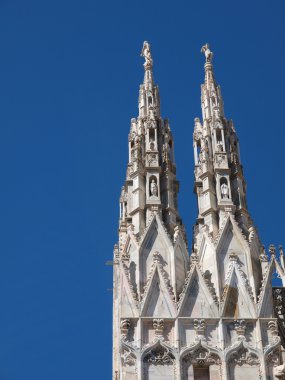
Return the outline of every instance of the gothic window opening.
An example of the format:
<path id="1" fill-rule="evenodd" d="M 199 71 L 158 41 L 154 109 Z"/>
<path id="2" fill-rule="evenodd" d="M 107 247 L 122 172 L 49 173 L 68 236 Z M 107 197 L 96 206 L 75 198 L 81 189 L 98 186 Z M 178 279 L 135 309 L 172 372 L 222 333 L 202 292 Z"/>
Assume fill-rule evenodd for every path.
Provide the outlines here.
<path id="1" fill-rule="evenodd" d="M 196 143 L 196 154 L 197 160 L 196 164 L 199 164 L 201 161 L 200 157 L 201 151 L 201 143 L 199 139 Z"/>
<path id="2" fill-rule="evenodd" d="M 155 132 L 154 128 L 149 128 L 148 132 L 149 138 L 149 146 L 150 150 L 154 150 L 155 146 Z"/>
<path id="3" fill-rule="evenodd" d="M 210 380 L 210 378 L 209 367 L 194 367 L 194 380 Z"/>
<path id="4" fill-rule="evenodd" d="M 171 139 L 168 143 L 168 149 L 169 155 L 171 162 L 173 159 L 173 146 L 172 141 Z"/>
<path id="5" fill-rule="evenodd" d="M 223 151 L 223 142 L 222 133 L 220 129 L 218 129 L 216 130 L 216 134 L 217 150 L 219 151 Z"/>

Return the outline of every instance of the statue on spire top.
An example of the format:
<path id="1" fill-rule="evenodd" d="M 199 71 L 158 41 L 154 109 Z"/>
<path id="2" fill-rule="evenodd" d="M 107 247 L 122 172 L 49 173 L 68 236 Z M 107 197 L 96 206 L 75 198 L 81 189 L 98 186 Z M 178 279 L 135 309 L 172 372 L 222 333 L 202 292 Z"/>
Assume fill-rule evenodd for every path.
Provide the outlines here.
<path id="1" fill-rule="evenodd" d="M 209 45 L 207 42 L 203 47 L 202 45 L 201 52 L 205 54 L 206 59 L 206 63 L 211 63 L 213 58 L 213 52 L 210 51 Z"/>
<path id="2" fill-rule="evenodd" d="M 153 64 L 153 60 L 151 54 L 150 48 L 150 44 L 146 41 L 144 41 L 143 47 L 142 49 L 141 56 L 145 58 L 145 61 L 144 66 L 146 70 L 149 69 L 151 69 Z"/>

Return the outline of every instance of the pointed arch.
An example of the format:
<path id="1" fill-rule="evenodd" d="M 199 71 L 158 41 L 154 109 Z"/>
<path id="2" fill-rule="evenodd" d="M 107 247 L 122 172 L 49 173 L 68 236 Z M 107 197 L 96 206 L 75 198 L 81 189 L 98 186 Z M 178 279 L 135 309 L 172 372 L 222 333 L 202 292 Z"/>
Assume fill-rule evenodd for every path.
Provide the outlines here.
<path id="1" fill-rule="evenodd" d="M 199 339 L 192 345 L 181 350 L 180 357 L 181 361 L 186 356 L 190 354 L 192 355 L 199 350 L 202 349 L 208 352 L 210 357 L 211 355 L 212 357 L 216 356 L 214 360 L 221 361 L 223 360 L 223 354 L 221 350 L 215 347 L 210 346 L 204 341 L 200 339 Z"/>
<path id="2" fill-rule="evenodd" d="M 134 296 L 133 292 L 131 288 L 124 269 L 122 263 L 120 268 L 121 270 L 121 312 L 122 318 L 138 318 L 139 312 L 137 305 L 137 301 Z"/>
<path id="3" fill-rule="evenodd" d="M 164 278 L 157 263 L 155 266 L 147 287 L 146 292 L 143 296 L 143 299 L 141 307 L 141 316 L 148 317 L 173 318 L 176 317 L 176 310 L 175 306 L 168 289 L 167 289 Z"/>
<path id="4" fill-rule="evenodd" d="M 268 265 L 267 271 L 266 272 L 263 276 L 262 284 L 260 289 L 260 293 L 258 297 L 258 311 L 259 317 L 269 318 L 273 316 L 273 309 L 272 284 L 272 276 L 275 269 L 275 261 L 273 257 L 272 257 Z"/>
<path id="5" fill-rule="evenodd" d="M 254 355 L 259 361 L 262 356 L 262 352 L 256 348 L 253 347 L 248 344 L 244 339 L 240 339 L 231 346 L 226 349 L 225 352 L 225 361 L 228 362 L 230 358 L 241 350 L 243 349 L 247 351 L 253 355 Z"/>
<path id="6" fill-rule="evenodd" d="M 186 281 L 185 289 L 181 295 L 178 312 L 179 316 L 195 317 L 204 318 L 217 318 L 219 315 L 218 307 L 207 285 L 197 264 L 195 264 Z"/>
<path id="7" fill-rule="evenodd" d="M 150 272 L 153 261 L 152 257 L 154 252 L 159 252 L 163 265 L 169 276 L 172 286 L 173 286 L 175 279 L 174 275 L 175 271 L 173 263 L 174 261 L 174 250 L 173 245 L 158 215 L 154 215 L 152 220 L 147 229 L 146 233 L 141 241 L 141 246 L 139 250 L 140 283 L 141 289 L 145 286 Z"/>
<path id="8" fill-rule="evenodd" d="M 143 375 L 144 380 L 152 380 L 156 379 L 161 378 L 165 380 L 173 380 L 176 370 L 176 366 L 178 361 L 177 355 L 173 348 L 160 339 L 156 339 L 153 343 L 145 347 L 143 350 L 141 358 L 142 359 Z"/>
<path id="9" fill-rule="evenodd" d="M 256 318 L 256 308 L 251 295 L 250 289 L 248 285 L 247 280 L 244 273 L 242 278 L 240 271 L 236 262 L 231 262 L 232 268 L 230 268 L 227 276 L 226 283 L 224 290 L 221 314 L 223 317 L 246 318 Z"/>

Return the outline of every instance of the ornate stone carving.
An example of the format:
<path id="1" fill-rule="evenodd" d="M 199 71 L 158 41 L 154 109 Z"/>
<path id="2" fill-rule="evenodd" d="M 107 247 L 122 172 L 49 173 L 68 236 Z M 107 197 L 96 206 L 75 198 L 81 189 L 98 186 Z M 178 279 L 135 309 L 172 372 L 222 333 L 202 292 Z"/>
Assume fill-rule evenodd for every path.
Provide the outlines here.
<path id="1" fill-rule="evenodd" d="M 276 320 L 272 320 L 268 322 L 268 329 L 271 333 L 273 337 L 279 336 L 278 335 L 278 327 L 277 322 Z"/>
<path id="2" fill-rule="evenodd" d="M 193 324 L 197 335 L 196 340 L 197 338 L 199 339 L 206 340 L 205 335 L 206 328 L 206 324 L 204 319 L 195 319 Z"/>
<path id="3" fill-rule="evenodd" d="M 270 351 L 266 356 L 266 363 L 269 365 L 273 365 L 275 366 L 279 364 L 280 362 L 280 349 L 278 348 Z"/>
<path id="4" fill-rule="evenodd" d="M 269 251 L 270 255 L 275 256 L 276 254 L 276 249 L 274 245 L 272 244 L 270 244 L 269 247 Z"/>
<path id="5" fill-rule="evenodd" d="M 208 44 L 201 48 L 206 57 L 205 72 L 205 81 L 202 87 L 202 120 L 195 119 L 193 140 L 195 152 L 195 190 L 198 200 L 198 216 L 193 232 L 192 254 L 190 259 L 185 231 L 178 212 L 177 201 L 178 186 L 173 148 L 173 137 L 167 120 L 161 118 L 159 92 L 154 82 L 152 70 L 153 62 L 149 44 L 145 42 L 142 51 L 145 73 L 139 92 L 139 113 L 137 119 L 132 119 L 128 142 L 129 152 L 126 180 L 120 198 L 119 247 L 114 247 L 114 368 L 113 374 L 114 380 L 122 380 L 147 378 L 172 379 L 188 378 L 192 366 L 212 366 L 211 377 L 228 378 L 250 373 L 257 378 L 259 369 L 269 368 L 269 374 L 262 374 L 262 379 L 272 374 L 272 367 L 280 365 L 280 345 L 278 333 L 285 329 L 285 307 L 281 289 L 274 291 L 275 311 L 278 317 L 278 326 L 273 318 L 269 319 L 268 315 L 272 315 L 271 302 L 264 303 L 269 300 L 271 289 L 271 276 L 275 268 L 285 285 L 285 269 L 283 248 L 279 247 L 280 257 L 274 246 L 270 247 L 270 261 L 261 246 L 257 230 L 253 226 L 246 202 L 246 186 L 239 154 L 238 138 L 232 122 L 225 118 L 221 91 L 215 80 L 212 65 L 213 54 Z M 244 364 L 255 365 L 259 368 L 248 369 L 248 365 L 241 369 L 236 367 Z M 262 286 L 258 306 L 256 299 L 260 282 Z M 226 375 L 228 363 L 232 365 Z"/>
<path id="6" fill-rule="evenodd" d="M 211 279 L 212 275 L 209 270 L 206 270 L 203 274 L 204 279 L 207 286 L 216 304 L 218 304 L 218 298 L 216 294 L 216 291 L 214 287 L 214 283 L 210 281 L 212 280 Z"/>
<path id="7" fill-rule="evenodd" d="M 221 360 L 219 356 L 215 353 L 211 352 L 203 347 L 200 347 L 195 350 L 190 352 L 182 358 L 184 362 L 189 360 L 192 364 L 202 366 L 208 366 L 212 364 L 220 365 L 221 364 Z"/>
<path id="8" fill-rule="evenodd" d="M 235 352 L 233 352 L 230 358 L 230 363 L 233 363 L 239 366 L 241 366 L 244 364 L 255 365 L 259 365 L 260 363 L 258 356 L 252 352 L 251 352 L 243 347 L 241 348 Z"/>
<path id="9" fill-rule="evenodd" d="M 178 237 L 180 230 L 179 226 L 177 224 L 174 228 L 174 232 L 173 239 L 174 243 L 175 243 Z"/>
<path id="10" fill-rule="evenodd" d="M 205 54 L 206 60 L 207 63 L 211 63 L 213 56 L 213 52 L 210 51 L 209 45 L 207 42 L 203 47 L 202 45 L 201 52 Z"/>
<path id="11" fill-rule="evenodd" d="M 284 380 L 285 378 L 285 363 L 282 363 L 284 364 L 274 367 L 273 373 L 274 373 L 275 378 Z"/>
<path id="12" fill-rule="evenodd" d="M 238 339 L 245 339 L 246 321 L 241 319 L 242 320 L 234 320 L 234 326 L 236 333 L 237 331 Z"/>
<path id="13" fill-rule="evenodd" d="M 174 356 L 173 355 L 169 350 L 164 347 L 160 346 L 157 347 L 149 351 L 145 357 L 144 361 L 155 365 L 172 364 L 174 360 Z"/>
<path id="14" fill-rule="evenodd" d="M 252 243 L 256 236 L 256 230 L 254 226 L 250 226 L 252 227 L 249 227 L 249 239 L 248 237 L 249 243 Z"/>
<path id="15" fill-rule="evenodd" d="M 151 54 L 150 48 L 150 44 L 146 41 L 144 41 L 143 47 L 142 49 L 141 56 L 145 58 L 145 61 L 144 66 L 146 70 L 149 69 L 151 69 L 153 65 L 153 60 Z"/>
<path id="16" fill-rule="evenodd" d="M 151 196 L 156 197 L 158 196 L 158 187 L 154 179 L 151 180 L 150 188 L 150 192 Z"/>
<path id="17" fill-rule="evenodd" d="M 261 248 L 259 258 L 259 260 L 262 262 L 268 262 L 268 258 L 266 254 L 266 251 L 264 245 Z"/>
<path id="18" fill-rule="evenodd" d="M 124 349 L 121 354 L 121 356 L 122 364 L 126 366 L 135 366 L 136 364 L 136 357 L 134 353 L 130 350 L 128 350 Z"/>
<path id="19" fill-rule="evenodd" d="M 130 321 L 129 319 L 125 319 L 123 320 L 122 320 L 120 325 L 121 327 L 121 335 L 123 340 L 126 340 L 127 338 L 130 326 Z"/>
<path id="20" fill-rule="evenodd" d="M 225 183 L 224 182 L 221 186 L 221 195 L 222 199 L 228 199 L 229 197 L 229 188 L 227 184 Z"/>
<path id="21" fill-rule="evenodd" d="M 164 326 L 164 321 L 163 319 L 155 318 L 157 319 L 153 319 L 153 327 L 155 330 L 155 334 L 157 337 L 161 337 L 163 336 Z"/>

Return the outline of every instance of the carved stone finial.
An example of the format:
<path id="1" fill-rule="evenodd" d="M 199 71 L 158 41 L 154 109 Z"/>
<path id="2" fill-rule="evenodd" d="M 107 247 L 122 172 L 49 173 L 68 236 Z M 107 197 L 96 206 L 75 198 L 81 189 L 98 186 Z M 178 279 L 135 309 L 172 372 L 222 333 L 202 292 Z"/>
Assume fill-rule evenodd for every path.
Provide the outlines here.
<path id="1" fill-rule="evenodd" d="M 205 339 L 205 336 L 206 324 L 204 319 L 195 319 L 193 325 L 197 335 L 198 340 L 199 339 Z"/>
<path id="2" fill-rule="evenodd" d="M 245 337 L 246 324 L 245 320 L 235 320 L 234 323 L 234 327 L 237 333 L 238 337 L 238 339 L 244 339 Z"/>
<path id="3" fill-rule="evenodd" d="M 276 254 L 276 247 L 272 244 L 270 244 L 269 247 L 269 251 L 270 255 L 271 255 L 275 256 Z"/>
<path id="4" fill-rule="evenodd" d="M 160 261 L 160 255 L 158 251 L 154 251 L 156 252 L 153 252 L 153 256 L 152 256 L 154 264 L 155 262 L 159 263 Z"/>
<path id="5" fill-rule="evenodd" d="M 266 251 L 264 245 L 262 245 L 259 257 L 259 260 L 262 262 L 268 262 L 268 257 L 267 259 Z"/>
<path id="6" fill-rule="evenodd" d="M 198 257 L 197 253 L 193 252 L 192 253 L 190 257 L 191 263 L 198 263 L 199 259 L 199 255 Z"/>
<path id="7" fill-rule="evenodd" d="M 203 47 L 202 45 L 201 52 L 205 54 L 206 59 L 206 63 L 211 63 L 213 58 L 213 52 L 210 51 L 209 45 L 207 42 Z"/>
<path id="8" fill-rule="evenodd" d="M 237 254 L 235 252 L 231 252 L 229 255 L 230 261 L 234 261 L 237 262 L 238 258 Z"/>
<path id="9" fill-rule="evenodd" d="M 141 56 L 145 58 L 145 62 L 144 64 L 145 70 L 149 70 L 151 69 L 153 65 L 153 61 L 150 49 L 150 44 L 146 41 L 144 41 L 143 47 L 142 49 Z"/>
<path id="10" fill-rule="evenodd" d="M 153 319 L 153 327 L 155 330 L 155 336 L 157 337 L 161 337 L 163 336 L 164 326 L 164 320 L 162 319 Z"/>
<path id="11" fill-rule="evenodd" d="M 277 322 L 276 320 L 272 320 L 268 322 L 268 330 L 270 330 L 273 337 L 274 336 L 278 336 L 278 327 Z"/>

